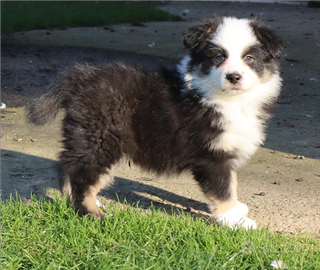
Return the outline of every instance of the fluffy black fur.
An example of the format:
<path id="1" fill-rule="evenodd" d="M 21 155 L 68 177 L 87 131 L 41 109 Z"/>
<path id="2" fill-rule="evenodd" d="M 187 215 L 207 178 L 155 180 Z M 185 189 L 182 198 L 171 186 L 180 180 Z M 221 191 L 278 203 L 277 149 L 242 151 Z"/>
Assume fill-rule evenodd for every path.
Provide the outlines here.
<path id="1" fill-rule="evenodd" d="M 107 173 L 111 166 L 120 160 L 123 156 L 127 156 L 143 168 L 161 173 L 174 172 L 180 172 L 186 169 L 191 169 L 205 191 L 211 190 L 216 196 L 226 199 L 228 196 L 223 185 L 228 185 L 228 181 L 221 181 L 221 177 L 228 178 L 228 174 L 223 176 L 221 166 L 229 166 L 227 161 L 233 157 L 226 153 L 209 151 L 208 146 L 211 140 L 222 131 L 217 127 L 211 127 L 211 121 L 220 117 L 212 108 L 201 105 L 197 96 L 190 95 L 182 97 L 180 92 L 182 85 L 179 76 L 166 70 L 152 72 L 120 63 L 101 66 L 76 65 L 55 82 L 48 93 L 37 100 L 28 108 L 28 120 L 37 125 L 42 125 L 53 117 L 61 107 L 66 109 L 66 115 L 63 121 L 64 150 L 61 154 L 60 161 L 63 166 L 64 175 L 70 176 L 72 186 L 78 186 L 79 192 L 83 193 L 87 186 L 95 184 L 101 174 Z"/>

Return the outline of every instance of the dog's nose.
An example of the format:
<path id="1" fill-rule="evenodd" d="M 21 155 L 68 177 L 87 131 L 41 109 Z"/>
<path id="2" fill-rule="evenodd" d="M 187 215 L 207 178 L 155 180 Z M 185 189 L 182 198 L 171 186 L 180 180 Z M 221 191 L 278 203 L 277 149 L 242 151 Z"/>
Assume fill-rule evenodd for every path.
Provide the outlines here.
<path id="1" fill-rule="evenodd" d="M 230 73 L 226 75 L 226 79 L 233 84 L 235 84 L 239 82 L 241 80 L 242 76 L 238 73 Z"/>

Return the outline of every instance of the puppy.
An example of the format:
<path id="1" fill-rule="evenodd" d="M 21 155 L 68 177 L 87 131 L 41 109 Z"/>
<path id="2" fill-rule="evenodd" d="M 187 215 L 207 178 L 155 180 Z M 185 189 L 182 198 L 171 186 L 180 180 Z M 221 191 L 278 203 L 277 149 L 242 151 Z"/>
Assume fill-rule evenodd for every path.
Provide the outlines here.
<path id="1" fill-rule="evenodd" d="M 53 118 L 62 107 L 66 112 L 63 122 L 64 150 L 60 156 L 58 175 L 62 191 L 71 197 L 74 209 L 81 214 L 89 213 L 95 217 L 104 217 L 103 213 L 96 204 L 96 195 L 106 184 L 101 175 L 109 174 L 114 164 L 125 156 L 143 168 L 160 174 L 167 173 L 179 173 L 185 170 L 190 170 L 210 203 L 212 215 L 218 222 L 231 227 L 256 228 L 256 223 L 247 217 L 248 207 L 237 200 L 237 170 L 257 149 L 265 141 L 265 125 L 270 116 L 270 110 L 279 95 L 281 84 L 279 68 L 279 60 L 283 46 L 282 41 L 271 31 L 256 20 L 240 19 L 227 17 L 210 19 L 190 27 L 184 31 L 184 46 L 190 51 L 175 70 L 148 71 L 122 63 L 109 64 L 100 66 L 76 65 L 60 76 L 49 88 L 48 93 L 38 99 L 27 108 L 27 118 L 32 124 L 41 125 Z"/>

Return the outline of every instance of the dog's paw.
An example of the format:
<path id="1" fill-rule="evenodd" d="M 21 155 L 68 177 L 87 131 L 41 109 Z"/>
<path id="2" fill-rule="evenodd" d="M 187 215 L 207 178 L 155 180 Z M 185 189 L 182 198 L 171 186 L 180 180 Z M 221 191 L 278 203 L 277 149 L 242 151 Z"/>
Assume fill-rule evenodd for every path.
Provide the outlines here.
<path id="1" fill-rule="evenodd" d="M 252 229 L 256 229 L 257 227 L 256 221 L 249 218 L 245 216 L 244 215 L 242 219 L 240 219 L 240 220 L 236 226 L 233 227 L 236 229 L 238 227 L 244 228 L 246 230 Z"/>
<path id="2" fill-rule="evenodd" d="M 237 207 L 239 212 L 243 215 L 247 215 L 249 211 L 247 206 L 243 203 L 240 203 L 238 200 L 237 202 Z"/>
<path id="3" fill-rule="evenodd" d="M 241 218 L 236 218 L 223 215 L 222 215 L 215 219 L 221 225 L 230 227 L 232 229 L 244 228 L 246 230 L 252 229 L 256 229 L 257 228 L 256 221 L 249 218 L 245 216 L 239 217 Z"/>
<path id="4" fill-rule="evenodd" d="M 246 230 L 252 229 L 256 229 L 257 228 L 256 221 L 249 219 L 246 215 L 248 212 L 248 208 L 245 204 L 238 202 L 236 207 L 230 209 L 226 212 L 220 215 L 216 216 L 216 221 L 220 224 L 224 226 L 227 226 L 233 229 L 242 228 Z"/>

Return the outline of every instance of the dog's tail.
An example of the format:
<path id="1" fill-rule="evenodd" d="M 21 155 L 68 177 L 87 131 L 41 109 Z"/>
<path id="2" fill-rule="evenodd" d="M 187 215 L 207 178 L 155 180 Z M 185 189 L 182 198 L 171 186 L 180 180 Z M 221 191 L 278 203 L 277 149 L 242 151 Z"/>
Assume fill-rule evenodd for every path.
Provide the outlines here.
<path id="1" fill-rule="evenodd" d="M 32 102 L 26 109 L 27 120 L 31 123 L 38 125 L 43 125 L 50 120 L 54 119 L 60 109 L 64 108 L 65 98 L 64 91 L 60 88 L 55 86 L 50 86 L 52 87 L 49 92 Z"/>
<path id="2" fill-rule="evenodd" d="M 27 121 L 38 126 L 46 124 L 48 121 L 53 120 L 56 116 L 60 109 L 66 108 L 69 102 L 73 85 L 68 76 L 70 72 L 60 75 L 48 88 L 48 92 L 32 102 L 26 109 L 26 115 Z"/>

